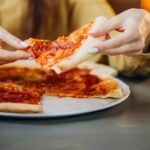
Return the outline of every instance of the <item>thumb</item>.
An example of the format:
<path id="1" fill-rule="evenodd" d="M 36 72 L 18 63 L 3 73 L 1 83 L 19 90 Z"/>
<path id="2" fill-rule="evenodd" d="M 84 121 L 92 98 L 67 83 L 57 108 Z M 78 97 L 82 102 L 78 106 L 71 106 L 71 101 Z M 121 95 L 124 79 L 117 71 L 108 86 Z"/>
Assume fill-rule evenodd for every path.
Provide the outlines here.
<path id="1" fill-rule="evenodd" d="M 116 29 L 120 27 L 120 19 L 119 21 L 118 16 L 114 16 L 116 17 L 113 17 L 109 20 L 108 21 L 100 18 L 97 19 L 95 24 L 91 30 L 89 31 L 89 35 L 90 34 L 95 37 L 97 37 L 102 36 L 107 34 L 111 31 Z"/>
<path id="2" fill-rule="evenodd" d="M 22 41 L 8 32 L 2 28 L 0 26 L 0 40 L 17 49 L 24 49 L 28 47 L 29 45 L 26 43 Z"/>
<path id="3" fill-rule="evenodd" d="M 14 61 L 20 59 L 26 59 L 32 56 L 29 55 L 31 54 L 29 54 L 26 52 L 20 50 L 14 51 L 10 51 L 2 49 L 0 51 L 0 60 L 7 61 Z"/>

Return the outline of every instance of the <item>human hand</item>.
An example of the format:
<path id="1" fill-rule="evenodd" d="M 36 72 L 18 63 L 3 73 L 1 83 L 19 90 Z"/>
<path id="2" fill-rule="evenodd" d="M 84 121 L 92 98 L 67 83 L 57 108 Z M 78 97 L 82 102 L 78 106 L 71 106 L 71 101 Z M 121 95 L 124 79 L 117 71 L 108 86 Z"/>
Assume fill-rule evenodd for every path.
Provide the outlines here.
<path id="1" fill-rule="evenodd" d="M 140 9 L 130 9 L 128 10 L 123 12 L 107 21 L 103 21 L 99 26 L 95 25 L 88 33 L 94 37 L 97 37 L 102 36 L 109 33 L 110 31 L 115 30 L 119 31 L 121 33 L 117 36 L 112 38 L 99 43 L 99 44 L 94 46 L 93 51 L 92 50 L 88 51 L 92 53 L 99 52 L 102 54 L 109 55 L 115 55 L 122 54 L 132 56 L 141 54 L 146 46 L 146 45 L 150 43 L 150 38 L 149 40 L 150 32 L 150 13 L 144 10 Z"/>
<path id="2" fill-rule="evenodd" d="M 20 51 L 28 47 L 28 44 L 24 42 L 23 42 L 14 36 L 12 35 L 1 27 L 0 28 L 0 65 L 8 63 L 15 61 L 19 59 L 26 59 L 30 57 L 30 54 L 26 53 L 28 52 Z M 20 49 L 20 50 L 13 51 L 9 51 L 2 48 L 3 43 L 5 43 L 13 47 L 13 48 Z"/>

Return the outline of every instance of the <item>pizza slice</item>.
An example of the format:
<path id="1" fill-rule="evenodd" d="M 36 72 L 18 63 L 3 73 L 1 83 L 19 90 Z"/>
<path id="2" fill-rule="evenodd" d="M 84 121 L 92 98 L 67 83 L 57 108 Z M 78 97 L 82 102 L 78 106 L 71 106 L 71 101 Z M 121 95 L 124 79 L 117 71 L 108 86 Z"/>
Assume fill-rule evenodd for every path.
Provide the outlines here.
<path id="1" fill-rule="evenodd" d="M 45 81 L 45 94 L 51 96 L 65 97 L 84 98 L 108 98 L 106 97 L 118 98 L 122 97 L 122 91 L 118 82 L 113 78 L 108 75 L 105 74 L 98 70 L 94 70 L 80 69 L 77 68 L 70 70 L 60 74 L 51 74 L 51 76 L 47 76 L 47 78 Z"/>
<path id="2" fill-rule="evenodd" d="M 40 99 L 42 95 L 42 91 L 35 87 L 27 87 L 23 85 L 16 84 L 11 82 L 9 83 L 0 82 L 0 111 L 7 112 L 15 112 L 19 113 L 19 112 L 23 113 L 36 112 L 40 112 L 41 110 L 41 104 Z"/>
<path id="3" fill-rule="evenodd" d="M 95 21 L 83 26 L 69 35 L 65 37 L 65 36 L 60 37 L 54 41 L 44 40 L 40 40 L 31 38 L 25 41 L 31 46 L 27 49 L 27 50 L 37 62 L 44 70 L 48 71 L 51 69 L 55 71 L 57 73 L 61 73 L 74 68 L 79 64 L 84 61 L 95 55 L 95 56 L 98 54 L 90 54 L 86 51 L 89 49 L 94 45 L 100 42 L 101 41 L 105 40 L 105 37 L 98 38 L 94 38 L 88 34 L 88 32 L 94 25 L 99 23 L 100 19 L 98 17 Z"/>

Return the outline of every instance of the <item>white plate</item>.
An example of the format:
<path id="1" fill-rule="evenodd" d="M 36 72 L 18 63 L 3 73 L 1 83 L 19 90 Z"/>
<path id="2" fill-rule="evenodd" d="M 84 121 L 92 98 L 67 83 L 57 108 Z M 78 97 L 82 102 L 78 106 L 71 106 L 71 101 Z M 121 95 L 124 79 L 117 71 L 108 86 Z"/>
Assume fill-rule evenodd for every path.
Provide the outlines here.
<path id="1" fill-rule="evenodd" d="M 37 113 L 24 114 L 18 113 L 10 113 L 0 112 L 0 116 L 10 117 L 26 118 L 43 118 L 50 117 L 48 118 L 60 117 L 71 116 L 83 114 L 96 111 L 103 110 L 119 104 L 120 103 L 126 100 L 130 93 L 130 90 L 127 84 L 126 84 L 120 80 L 117 79 L 123 91 L 123 95 L 122 98 L 118 99 L 106 98 L 107 99 L 91 98 L 68 98 L 62 98 L 47 96 L 43 96 L 42 104 L 43 106 L 43 112 Z"/>

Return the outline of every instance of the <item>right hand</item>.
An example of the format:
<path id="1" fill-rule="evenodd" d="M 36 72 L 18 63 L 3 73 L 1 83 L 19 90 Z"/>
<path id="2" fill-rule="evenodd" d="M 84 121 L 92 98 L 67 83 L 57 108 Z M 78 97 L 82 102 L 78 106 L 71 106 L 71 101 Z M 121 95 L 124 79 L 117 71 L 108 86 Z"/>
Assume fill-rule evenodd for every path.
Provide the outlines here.
<path id="1" fill-rule="evenodd" d="M 101 18 L 101 24 L 94 27 L 93 28 L 89 33 L 94 37 L 100 37 L 107 34 L 113 30 L 117 30 L 121 33 L 119 35 L 99 43 L 93 47 L 94 52 L 98 52 L 98 50 L 101 54 L 108 55 L 116 55 L 123 54 L 129 56 L 135 56 L 143 53 L 144 52 L 149 52 L 150 34 L 150 13 L 145 10 L 139 9 L 129 9 L 113 17 L 109 20 L 104 22 Z"/>
<path id="2" fill-rule="evenodd" d="M 22 51 L 22 50 L 27 48 L 28 46 L 28 44 L 22 41 L 11 34 L 5 30 L 1 27 L 0 28 L 0 65 L 9 63 L 15 61 L 19 59 L 26 59 L 30 57 L 30 56 L 31 55 L 26 52 Z M 20 50 L 13 51 L 9 51 L 2 48 L 2 44 L 5 43 L 14 48 L 15 48 Z"/>

